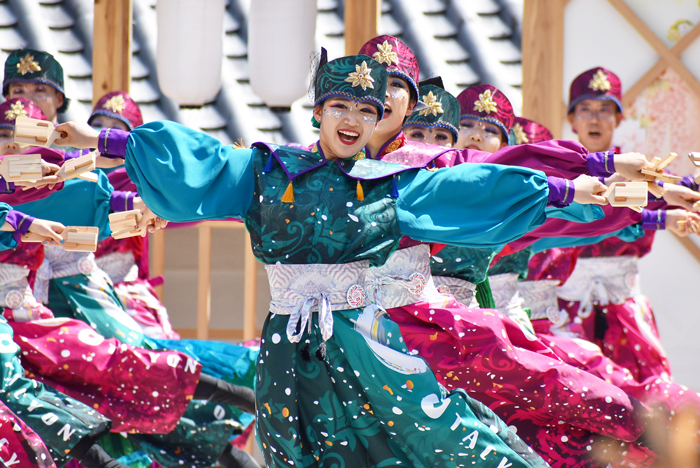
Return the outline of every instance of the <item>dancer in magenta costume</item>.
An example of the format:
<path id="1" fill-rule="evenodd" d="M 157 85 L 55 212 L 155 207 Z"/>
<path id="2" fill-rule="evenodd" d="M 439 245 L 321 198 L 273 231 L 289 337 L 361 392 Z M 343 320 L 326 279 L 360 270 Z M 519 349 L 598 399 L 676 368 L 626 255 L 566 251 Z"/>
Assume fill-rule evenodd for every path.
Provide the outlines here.
<path id="1" fill-rule="evenodd" d="M 468 309 L 447 295 L 435 303 L 420 303 L 388 310 L 389 315 L 400 325 L 406 344 L 429 362 L 442 382 L 452 388 L 467 388 L 478 399 L 490 405 L 498 414 L 510 416 L 501 403 L 506 404 L 507 396 L 522 404 L 518 416 L 528 413 L 540 424 L 550 423 L 556 425 L 562 420 L 573 423 L 583 429 L 566 429 L 572 440 L 576 434 L 583 434 L 580 438 L 584 448 L 592 443 L 590 430 L 624 440 L 635 440 L 642 430 L 635 420 L 633 405 L 621 391 L 590 375 L 581 373 L 576 369 L 564 364 L 542 343 L 528 339 L 518 325 L 497 311 Z M 396 46 L 396 39 L 381 36 L 370 41 L 360 51 L 379 59 L 388 51 L 386 40 L 397 55 L 396 59 L 384 64 L 390 75 L 394 69 L 396 77 L 417 77 L 417 65 L 414 60 L 403 58 L 411 52 L 407 47 Z M 399 127 L 396 137 L 380 145 L 382 159 L 391 160 L 393 151 L 399 148 L 410 149 L 412 144 L 405 141 Z M 407 103 L 413 84 L 404 85 L 405 95 L 386 95 L 395 113 L 404 109 L 396 103 Z M 614 425 L 600 416 L 600 412 L 619 415 L 619 423 Z M 590 392 L 575 388 L 568 383 L 574 375 L 581 386 L 591 388 Z M 444 154 L 442 165 L 450 165 L 455 162 L 454 153 Z M 581 466 L 597 466 L 594 460 L 585 460 Z M 642 450 L 642 459 L 654 458 Z M 600 409 L 586 414 L 591 405 Z M 609 394 L 614 396 L 610 403 L 604 401 Z M 504 383 L 505 374 L 508 381 L 519 384 Z M 572 405 L 561 405 L 568 399 Z M 476 329 L 483 331 L 480 339 Z M 558 450 L 567 453 L 566 446 Z"/>
<path id="2" fill-rule="evenodd" d="M 630 371 L 636 382 L 640 383 L 650 378 L 658 379 L 662 385 L 672 383 L 672 373 L 658 333 L 653 312 L 647 300 L 639 291 L 637 260 L 650 251 L 654 236 L 654 231 L 647 231 L 643 238 L 631 243 L 624 242 L 616 238 L 607 239 L 597 244 L 579 248 L 579 258 L 576 269 L 566 284 L 558 291 L 564 307 L 572 314 L 577 314 L 583 318 L 586 337 L 591 341 L 598 344 L 605 354 L 622 367 Z M 570 93 L 569 119 L 579 135 L 579 139 L 588 146 L 611 147 L 612 131 L 620 121 L 622 114 L 620 80 L 615 74 L 603 68 L 598 67 L 580 74 L 572 83 Z M 675 222 L 667 217 L 660 216 L 649 223 L 660 227 L 675 228 Z M 689 393 L 682 389 L 681 401 Z M 596 133 L 601 136 L 592 140 L 590 135 Z M 592 288 L 592 284 L 599 284 L 599 288 Z M 603 117 L 611 112 L 613 116 Z M 596 132 L 590 131 L 593 125 Z"/>

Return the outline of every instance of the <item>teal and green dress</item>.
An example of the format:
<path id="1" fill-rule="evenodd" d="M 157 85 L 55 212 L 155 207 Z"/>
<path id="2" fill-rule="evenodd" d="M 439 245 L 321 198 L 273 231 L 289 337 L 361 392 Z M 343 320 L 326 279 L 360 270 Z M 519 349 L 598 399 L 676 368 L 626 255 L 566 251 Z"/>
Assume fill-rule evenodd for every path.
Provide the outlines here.
<path id="1" fill-rule="evenodd" d="M 257 144 L 251 149 L 233 149 L 208 136 L 170 122 L 153 122 L 135 129 L 125 139 L 126 168 L 141 197 L 158 216 L 177 222 L 234 217 L 243 219 L 251 235 L 254 253 L 276 279 L 296 284 L 285 291 L 274 287 L 270 291 L 281 299 L 273 303 L 263 331 L 256 378 L 257 432 L 267 466 L 341 467 L 436 466 L 518 467 L 547 466 L 496 415 L 462 391 L 446 392 L 422 359 L 408 352 L 398 328 L 378 306 L 348 292 L 347 300 L 333 296 L 338 290 L 313 286 L 313 281 L 344 282 L 344 275 L 361 277 L 370 266 L 383 266 L 405 233 L 415 239 L 471 246 L 504 244 L 544 222 L 548 197 L 547 180 L 543 173 L 527 169 L 494 165 L 466 165 L 432 172 L 373 160 L 327 160 L 320 154 L 294 148 Z M 116 138 L 114 131 L 109 135 L 112 149 Z"/>

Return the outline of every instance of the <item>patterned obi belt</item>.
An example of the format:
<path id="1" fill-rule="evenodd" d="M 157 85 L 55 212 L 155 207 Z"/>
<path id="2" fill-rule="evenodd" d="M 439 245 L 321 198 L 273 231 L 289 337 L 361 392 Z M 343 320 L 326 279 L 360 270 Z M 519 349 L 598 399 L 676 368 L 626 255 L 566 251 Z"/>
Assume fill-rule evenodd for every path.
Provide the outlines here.
<path id="1" fill-rule="evenodd" d="M 468 281 L 456 277 L 438 276 L 434 276 L 433 279 L 439 293 L 444 294 L 451 294 L 458 302 L 471 308 L 478 308 L 479 306 L 476 300 L 476 285 Z"/>
<path id="2" fill-rule="evenodd" d="M 640 295 L 638 265 L 638 258 L 633 256 L 623 256 L 621 257 L 606 257 L 578 259 L 576 266 L 572 274 L 564 285 L 558 288 L 558 297 L 567 301 L 580 302 L 578 314 L 581 318 L 588 318 L 593 310 L 593 304 L 607 305 L 611 303 L 620 305 L 630 298 Z"/>
<path id="3" fill-rule="evenodd" d="M 34 287 L 34 294 L 39 301 L 46 304 L 48 301 L 49 281 L 53 279 L 74 276 L 81 274 L 89 275 L 96 267 L 94 254 L 83 252 L 65 251 L 61 246 L 45 246 L 45 259 L 41 266 L 38 270 Z"/>
<path id="4" fill-rule="evenodd" d="M 280 264 L 266 265 L 271 293 L 270 313 L 290 316 L 286 331 L 290 342 L 299 342 L 306 328 L 311 326 L 310 313 L 319 312 L 319 325 L 324 341 L 332 337 L 333 323 L 332 311 L 355 309 L 373 305 L 382 309 L 398 307 L 423 301 L 438 300 L 442 299 L 434 285 L 429 263 L 430 253 L 428 245 L 421 245 L 396 251 L 381 267 L 369 267 L 369 260 L 344 264 Z"/>
<path id="5" fill-rule="evenodd" d="M 523 301 L 524 305 L 530 309 L 530 320 L 549 320 L 556 327 L 560 327 L 568 322 L 569 316 L 567 312 L 559 309 L 557 291 L 560 281 L 558 280 L 539 280 L 537 281 L 524 281 L 518 283 L 517 288 L 519 294 Z"/>

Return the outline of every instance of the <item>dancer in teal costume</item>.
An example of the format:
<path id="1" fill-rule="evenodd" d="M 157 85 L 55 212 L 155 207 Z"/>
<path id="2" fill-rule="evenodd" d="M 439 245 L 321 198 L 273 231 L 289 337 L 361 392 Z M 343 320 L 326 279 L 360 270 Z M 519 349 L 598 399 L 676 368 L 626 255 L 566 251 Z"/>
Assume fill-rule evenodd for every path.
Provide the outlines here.
<path id="1" fill-rule="evenodd" d="M 268 466 L 340 467 L 433 466 L 521 467 L 546 466 L 496 415 L 462 391 L 446 392 L 422 359 L 408 353 L 396 324 L 362 292 L 378 300 L 383 294 L 372 294 L 375 284 L 366 279 L 372 266 L 383 266 L 405 233 L 418 240 L 477 247 L 501 245 L 544 222 L 549 193 L 547 177 L 541 172 L 519 167 L 472 164 L 434 171 L 364 159 L 364 147 L 382 114 L 386 83 L 386 70 L 367 56 L 349 56 L 322 65 L 317 75 L 315 120 L 322 121 L 320 141 L 312 151 L 256 143 L 252 149 L 233 149 L 206 135 L 169 122 L 153 122 L 126 134 L 112 129 L 100 133 L 74 122 L 60 126 L 69 136 L 61 143 L 98 147 L 103 154 L 126 158 L 126 168 L 147 205 L 160 217 L 179 222 L 230 217 L 242 218 L 251 234 L 255 256 L 267 265 L 273 299 L 263 332 L 256 379 L 258 437 Z"/>

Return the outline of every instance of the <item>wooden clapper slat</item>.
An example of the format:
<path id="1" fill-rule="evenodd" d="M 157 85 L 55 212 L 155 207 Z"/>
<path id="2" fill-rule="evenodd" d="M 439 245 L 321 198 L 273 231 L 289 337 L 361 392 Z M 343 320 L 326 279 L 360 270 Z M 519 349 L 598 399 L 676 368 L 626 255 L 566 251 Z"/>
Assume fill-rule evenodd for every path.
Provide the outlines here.
<path id="1" fill-rule="evenodd" d="M 90 172 L 96 168 L 96 160 L 97 152 L 92 152 L 83 156 L 65 161 L 57 175 L 64 180 L 69 180 L 75 178 L 79 178 L 93 182 L 97 182 L 98 176 L 96 173 Z"/>
<path id="2" fill-rule="evenodd" d="M 61 245 L 65 251 L 94 252 L 97 250 L 97 246 L 99 231 L 99 227 L 73 226 L 66 226 L 62 236 L 65 241 Z M 41 242 L 48 241 L 51 239 L 35 233 L 28 233 L 22 236 L 22 242 Z"/>
<path id="3" fill-rule="evenodd" d="M 647 205 L 648 201 L 648 184 L 645 182 L 619 182 L 611 184 L 603 196 L 607 199 L 611 206 L 618 207 L 628 207 L 636 211 L 641 212 L 643 207 Z"/>
<path id="4" fill-rule="evenodd" d="M 144 235 L 146 230 L 144 229 L 137 231 L 135 229 L 142 216 L 142 212 L 139 210 L 132 210 L 128 211 L 113 213 L 109 215 L 110 228 L 112 232 L 112 237 L 116 239 L 123 239 L 125 238 Z"/>
<path id="5" fill-rule="evenodd" d="M 15 128 L 14 141 L 21 145 L 26 145 L 48 147 L 52 145 L 56 139 L 61 138 L 66 135 L 56 131 L 52 122 L 37 119 L 33 119 L 26 117 L 17 117 L 15 123 Z"/>
<path id="6" fill-rule="evenodd" d="M 653 169 L 641 169 L 641 174 L 652 176 L 657 180 L 667 183 L 677 184 L 681 181 L 682 177 L 675 176 L 667 173 L 663 170 L 667 165 L 677 157 L 677 154 L 672 152 L 663 158 L 656 157 L 652 159 Z"/>
<path id="7" fill-rule="evenodd" d="M 40 154 L 21 154 L 19 155 L 6 155 L 0 164 L 0 174 L 6 180 L 10 182 L 34 182 L 42 179 L 43 174 Z"/>
<path id="8" fill-rule="evenodd" d="M 68 251 L 91 252 L 95 252 L 97 248 L 99 229 L 98 227 L 70 226 L 65 229 L 63 237 L 64 241 L 63 246 L 64 250 Z"/>

